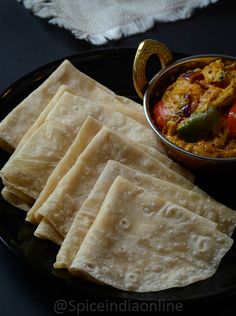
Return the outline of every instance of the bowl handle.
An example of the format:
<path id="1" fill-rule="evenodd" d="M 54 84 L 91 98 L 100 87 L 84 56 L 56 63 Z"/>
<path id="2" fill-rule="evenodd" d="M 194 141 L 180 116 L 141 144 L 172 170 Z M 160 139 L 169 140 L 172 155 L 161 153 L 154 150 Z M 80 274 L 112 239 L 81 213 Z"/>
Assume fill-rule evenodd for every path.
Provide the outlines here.
<path id="1" fill-rule="evenodd" d="M 146 67 L 147 62 L 151 55 L 156 54 L 159 58 L 162 68 L 164 68 L 173 61 L 173 57 L 169 49 L 165 45 L 158 41 L 150 39 L 147 39 L 140 43 L 135 55 L 133 67 L 133 81 L 135 89 L 140 98 L 143 99 L 145 91 L 148 85 L 148 82 L 145 75 Z"/>

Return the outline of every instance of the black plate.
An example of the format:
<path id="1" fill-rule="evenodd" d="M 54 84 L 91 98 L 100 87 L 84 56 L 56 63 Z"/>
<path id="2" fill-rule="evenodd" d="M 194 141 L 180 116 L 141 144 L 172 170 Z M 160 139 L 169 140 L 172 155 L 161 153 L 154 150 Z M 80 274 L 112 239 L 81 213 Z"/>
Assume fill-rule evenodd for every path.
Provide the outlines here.
<path id="1" fill-rule="evenodd" d="M 25 260 L 27 264 L 45 270 L 50 276 L 54 276 L 81 292 L 93 294 L 101 296 L 117 298 L 124 298 L 147 301 L 155 301 L 158 299 L 176 301 L 180 301 L 215 298 L 217 296 L 224 296 L 236 293 L 236 248 L 235 244 L 223 259 L 218 270 L 214 276 L 204 281 L 198 282 L 187 287 L 170 289 L 158 292 L 146 293 L 134 293 L 118 290 L 111 287 L 95 284 L 73 277 L 66 270 L 55 270 L 52 266 L 59 248 L 50 242 L 38 239 L 33 236 L 34 226 L 24 221 L 25 216 L 24 212 L 12 206 L 0 198 L 0 239 L 11 251 Z M 131 98 L 140 102 L 137 98 L 132 83 L 132 66 L 135 50 L 133 49 L 111 49 L 107 50 L 99 50 L 68 57 L 71 62 L 82 71 L 112 89 L 117 93 Z M 0 121 L 24 98 L 48 77 L 51 73 L 63 60 L 59 60 L 42 67 L 20 79 L 6 90 L 0 96 Z M 233 208 L 236 209 L 236 204 L 234 196 L 234 186 L 229 185 L 229 179 L 220 179 L 212 177 L 211 179 L 198 176 L 197 181 L 200 186 L 220 201 Z M 0 167 L 2 167 L 9 157 L 8 154 L 0 150 Z M 150 72 L 154 73 L 160 65 L 150 63 L 149 68 Z M 185 56 L 182 54 L 174 54 L 177 59 Z"/>

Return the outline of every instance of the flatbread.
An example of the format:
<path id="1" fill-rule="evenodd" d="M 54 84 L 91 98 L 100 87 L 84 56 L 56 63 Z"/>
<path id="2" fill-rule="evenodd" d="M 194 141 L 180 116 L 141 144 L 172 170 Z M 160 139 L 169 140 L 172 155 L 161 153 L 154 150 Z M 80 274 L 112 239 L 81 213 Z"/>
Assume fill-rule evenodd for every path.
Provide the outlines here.
<path id="1" fill-rule="evenodd" d="M 37 213 L 37 211 L 43 204 L 54 190 L 58 183 L 74 164 L 78 157 L 91 140 L 98 132 L 103 126 L 96 120 L 89 116 L 88 118 L 82 126 L 79 132 L 74 141 L 68 150 L 65 155 L 59 162 L 53 171 L 50 175 L 43 189 L 38 198 L 35 202 L 33 206 L 27 214 L 26 220 L 31 222 L 35 224 L 39 223 L 42 217 L 41 213 Z M 190 172 L 187 171 L 175 163 L 171 161 L 168 157 L 151 147 L 144 146 L 140 146 L 140 148 L 147 152 L 154 158 L 162 162 L 170 168 L 178 173 L 187 177 L 192 181 L 193 177 Z"/>
<path id="2" fill-rule="evenodd" d="M 27 132 L 53 97 L 60 86 L 65 85 L 81 96 L 95 101 L 100 100 L 105 102 L 114 100 L 114 104 L 118 104 L 124 107 L 125 111 L 128 113 L 133 114 L 133 118 L 139 121 L 146 126 L 148 125 L 142 112 L 142 108 L 136 103 L 126 98 L 117 96 L 110 90 L 81 72 L 76 68 L 66 59 L 49 77 L 49 78 L 20 103 L 14 110 L 10 112 L 0 124 L 0 147 L 8 151 L 13 152 L 26 132 Z"/>
<path id="3" fill-rule="evenodd" d="M 163 154 L 158 150 L 152 147 L 143 145 L 139 145 L 140 149 L 141 149 L 150 155 L 155 159 L 159 161 L 172 170 L 185 177 L 192 182 L 194 182 L 195 176 L 189 171 L 182 167 L 167 156 Z"/>
<path id="4" fill-rule="evenodd" d="M 26 220 L 31 222 L 37 225 L 43 217 L 39 213 L 37 217 L 36 214 L 37 211 L 43 204 L 54 190 L 59 182 L 63 177 L 75 163 L 79 156 L 86 147 L 91 140 L 103 126 L 96 120 L 89 116 L 88 117 L 82 126 L 74 141 L 64 156 L 59 162 L 56 167 L 50 175 L 43 189 L 38 198 L 35 202 L 33 206 L 27 214 Z"/>
<path id="5" fill-rule="evenodd" d="M 58 89 L 56 93 L 53 97 L 48 104 L 40 114 L 38 118 L 24 135 L 18 144 L 16 149 L 11 157 L 14 157 L 15 154 L 23 145 L 33 134 L 45 121 L 48 115 L 51 111 L 56 105 L 65 92 L 68 92 L 74 95 L 76 95 L 82 97 L 85 95 L 78 90 L 75 92 L 67 86 L 65 85 L 61 85 Z M 120 112 L 125 115 L 134 119 L 135 121 L 136 117 L 136 116 L 133 111 L 128 108 L 125 107 L 120 100 L 125 100 L 123 101 L 126 105 L 126 98 L 118 97 L 119 96 L 114 96 L 112 100 L 110 100 L 110 94 L 109 97 L 103 98 L 100 102 L 100 104 L 108 105 L 109 103 L 109 108 L 113 109 L 115 111 L 120 109 Z M 90 95 L 89 95 L 85 98 L 90 101 Z M 190 175 L 184 170 L 188 176 Z M 166 157 L 168 156 L 164 155 L 162 156 Z M 92 97 L 93 103 L 94 101 Z M 131 101 L 130 99 L 129 102 Z M 127 105 L 128 107 L 128 102 Z"/>
<path id="6" fill-rule="evenodd" d="M 108 160 L 116 160 L 126 165 L 150 175 L 164 179 L 180 185 L 184 187 L 198 191 L 196 186 L 185 178 L 174 172 L 158 161 L 153 158 L 137 147 L 126 141 L 122 137 L 105 127 L 103 127 L 92 140 L 81 154 L 76 162 L 59 183 L 47 200 L 37 212 L 46 218 L 59 233 L 65 237 L 76 214 L 92 189 Z"/>
<path id="7" fill-rule="evenodd" d="M 123 290 L 141 292 L 160 291 L 168 288 L 181 287 L 210 277 L 215 273 L 222 258 L 232 246 L 233 240 L 216 229 L 214 223 L 202 217 L 183 208 L 164 200 L 118 176 L 110 189 L 96 219 L 85 238 L 69 271 L 76 275 L 84 274 L 96 280 Z"/>
<path id="8" fill-rule="evenodd" d="M 119 163 L 120 162 L 109 160 L 89 195 L 77 213 L 73 222 L 67 234 L 57 255 L 56 262 L 54 265 L 55 268 L 69 268 L 87 233 L 94 221 L 105 198 L 110 188 L 116 177 L 120 175 L 122 177 L 164 199 L 183 207 L 216 223 L 219 230 L 231 236 L 236 225 L 236 212 L 213 200 L 212 198 L 203 196 L 200 194 L 181 188 L 181 187 L 145 174 Z"/>
<path id="9" fill-rule="evenodd" d="M 62 95 L 67 91 L 68 92 L 72 92 L 65 85 L 61 85 L 63 86 L 60 86 L 55 95 L 51 100 L 44 110 L 41 113 L 38 118 L 30 128 L 25 134 L 19 143 L 16 150 L 14 152 L 9 159 L 13 159 L 18 151 L 23 145 L 26 141 L 26 140 L 30 138 L 37 129 L 37 128 L 43 124 L 47 116 L 50 111 L 56 104 L 59 100 Z M 28 211 L 32 206 L 34 204 L 34 200 L 20 191 L 13 187 L 8 185 L 8 187 L 5 187 L 2 191 L 2 195 L 4 199 L 13 205 L 23 210 Z"/>
<path id="10" fill-rule="evenodd" d="M 45 239 L 50 240 L 56 244 L 60 246 L 63 240 L 63 237 L 48 223 L 46 219 L 43 219 L 37 227 L 37 228 L 34 233 L 35 236 L 41 239 Z"/>
<path id="11" fill-rule="evenodd" d="M 80 128 L 89 115 L 97 119 L 102 123 L 110 127 L 123 135 L 129 139 L 144 145 L 155 146 L 159 147 L 156 137 L 152 131 L 136 121 L 103 105 L 92 103 L 87 100 L 66 92 L 62 96 L 57 104 L 48 115 L 46 121 L 41 125 L 18 151 L 14 157 L 8 161 L 1 171 L 1 176 L 5 185 L 10 185 L 36 200 L 46 183 L 48 177 L 62 158 L 74 140 Z"/>
<path id="12" fill-rule="evenodd" d="M 17 152 L 23 145 L 46 120 L 47 116 L 50 112 L 56 105 L 65 92 L 70 92 L 68 93 L 74 94 L 72 90 L 70 89 L 65 85 L 61 85 L 58 89 L 55 94 L 52 98 L 48 104 L 43 110 L 40 114 L 37 119 L 31 126 L 24 135 L 21 139 L 17 146 L 16 150 L 15 150 L 10 159 L 14 157 Z"/>
<path id="13" fill-rule="evenodd" d="M 29 210 L 32 206 L 34 201 L 32 200 L 28 197 L 25 200 L 22 194 L 16 194 L 19 193 L 19 192 L 13 188 L 6 187 L 5 186 L 1 192 L 2 197 L 9 203 L 18 208 L 24 211 L 28 212 Z"/>

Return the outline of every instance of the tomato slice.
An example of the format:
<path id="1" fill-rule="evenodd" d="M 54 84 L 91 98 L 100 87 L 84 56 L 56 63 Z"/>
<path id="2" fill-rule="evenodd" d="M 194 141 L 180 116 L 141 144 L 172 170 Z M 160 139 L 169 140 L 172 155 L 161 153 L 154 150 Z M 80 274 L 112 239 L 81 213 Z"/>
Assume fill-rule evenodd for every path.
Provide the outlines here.
<path id="1" fill-rule="evenodd" d="M 235 100 L 229 112 L 227 120 L 227 125 L 229 132 L 229 133 L 232 137 L 236 138 L 236 100 Z"/>
<path id="2" fill-rule="evenodd" d="M 167 119 L 168 112 L 168 108 L 165 102 L 161 101 L 159 101 L 155 104 L 153 112 L 155 121 L 157 124 L 160 130 L 161 130 L 165 127 Z"/>

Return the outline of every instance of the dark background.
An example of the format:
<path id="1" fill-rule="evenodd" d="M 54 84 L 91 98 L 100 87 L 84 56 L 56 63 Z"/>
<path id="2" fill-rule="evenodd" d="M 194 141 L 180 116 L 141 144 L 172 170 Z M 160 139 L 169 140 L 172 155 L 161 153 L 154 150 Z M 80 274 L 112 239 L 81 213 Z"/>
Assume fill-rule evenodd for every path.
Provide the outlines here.
<path id="1" fill-rule="evenodd" d="M 94 46 L 84 41 L 76 40 L 68 31 L 48 24 L 46 20 L 35 17 L 19 3 L 15 0 L 0 0 L 0 91 L 4 90 L 9 85 L 22 76 L 40 66 L 59 58 L 85 51 L 101 48 L 126 47 L 137 47 L 142 40 L 148 38 L 157 39 L 164 42 L 171 50 L 188 54 L 215 53 L 231 55 L 236 55 L 235 25 L 236 17 L 235 0 L 221 0 L 217 3 L 201 10 L 196 10 L 193 16 L 187 20 L 163 24 L 158 24 L 153 28 L 145 33 L 132 36 L 100 46 Z M 28 267 L 0 244 L 0 315 L 54 315 L 53 307 L 56 300 L 61 299 L 72 299 L 78 302 L 101 302 L 101 298 L 88 297 L 81 293 L 76 293 L 46 276 L 41 272 Z M 235 297 L 205 302 L 196 302 L 190 305 L 184 304 L 184 310 L 198 311 L 203 313 L 207 310 L 234 313 Z"/>

